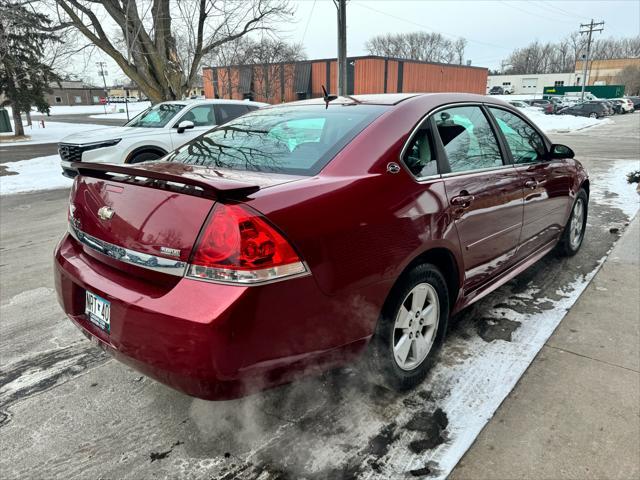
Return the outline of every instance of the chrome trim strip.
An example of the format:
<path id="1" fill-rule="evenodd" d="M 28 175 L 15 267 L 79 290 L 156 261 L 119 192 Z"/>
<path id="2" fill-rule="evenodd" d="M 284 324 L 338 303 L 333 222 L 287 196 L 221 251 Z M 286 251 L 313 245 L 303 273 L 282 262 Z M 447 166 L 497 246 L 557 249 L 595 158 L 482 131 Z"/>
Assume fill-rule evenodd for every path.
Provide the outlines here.
<path id="1" fill-rule="evenodd" d="M 515 165 L 510 164 L 494 167 L 489 167 L 481 169 L 469 170 L 458 172 L 451 172 L 444 174 L 442 174 L 442 178 L 446 178 L 465 175 L 470 175 L 489 172 L 492 171 L 497 171 L 507 169 L 513 169 Z"/>
<path id="2" fill-rule="evenodd" d="M 89 235 L 69 224 L 69 233 L 80 243 L 94 250 L 111 258 L 130 264 L 154 271 L 181 277 L 184 277 L 188 263 L 139 252 L 118 246 Z"/>
<path id="3" fill-rule="evenodd" d="M 303 271 L 298 271 L 275 278 L 241 279 L 231 281 L 193 276 L 188 274 L 190 268 L 197 268 L 198 266 L 175 260 L 139 252 L 121 247 L 96 238 L 69 224 L 68 231 L 73 238 L 83 245 L 116 260 L 150 270 L 203 282 L 235 286 L 256 286 L 274 283 L 290 279 L 303 277 L 311 274 L 308 265 L 302 261 L 285 266 L 290 267 L 298 264 Z M 265 272 L 273 269 L 264 269 Z M 221 271 L 225 269 L 213 269 Z M 263 270 L 255 270 L 259 273 Z"/>

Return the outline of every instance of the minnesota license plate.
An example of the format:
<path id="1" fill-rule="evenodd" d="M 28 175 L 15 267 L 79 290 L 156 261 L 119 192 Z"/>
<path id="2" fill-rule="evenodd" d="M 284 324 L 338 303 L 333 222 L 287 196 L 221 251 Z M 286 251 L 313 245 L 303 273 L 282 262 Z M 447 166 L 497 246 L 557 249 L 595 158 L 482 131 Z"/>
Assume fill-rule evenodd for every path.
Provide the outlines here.
<path id="1" fill-rule="evenodd" d="M 86 290 L 86 297 L 85 314 L 90 321 L 97 326 L 108 333 L 110 332 L 110 302 Z"/>

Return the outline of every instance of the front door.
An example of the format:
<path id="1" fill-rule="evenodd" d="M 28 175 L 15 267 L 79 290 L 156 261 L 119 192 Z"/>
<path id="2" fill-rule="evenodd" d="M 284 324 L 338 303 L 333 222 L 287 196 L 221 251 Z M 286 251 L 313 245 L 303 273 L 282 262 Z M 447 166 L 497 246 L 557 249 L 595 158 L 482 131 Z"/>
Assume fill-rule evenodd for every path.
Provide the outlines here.
<path id="1" fill-rule="evenodd" d="M 446 109 L 434 114 L 439 138 L 444 151 L 444 169 L 449 172 L 443 175 L 449 206 L 449 211 L 455 221 L 465 268 L 465 292 L 475 289 L 514 263 L 522 226 L 523 212 L 523 192 L 521 179 L 515 168 L 504 161 L 502 152 L 496 136 L 481 106 L 460 106 Z"/>
<path id="2" fill-rule="evenodd" d="M 570 202 L 571 174 L 567 161 L 563 159 L 550 159 L 547 153 L 547 148 L 542 137 L 532 125 L 512 112 L 496 107 L 489 108 L 504 137 L 515 168 L 521 177 L 524 190 L 524 211 L 522 232 L 518 254 L 518 259 L 524 258 L 558 238 L 564 227 Z"/>
<path id="3" fill-rule="evenodd" d="M 199 105 L 192 108 L 188 111 L 182 114 L 178 120 L 174 123 L 171 132 L 172 145 L 174 149 L 181 146 L 200 135 L 213 128 L 216 124 L 216 118 L 214 112 L 213 105 Z M 190 121 L 194 124 L 193 128 L 185 130 L 179 133 L 177 126 L 184 121 Z"/>

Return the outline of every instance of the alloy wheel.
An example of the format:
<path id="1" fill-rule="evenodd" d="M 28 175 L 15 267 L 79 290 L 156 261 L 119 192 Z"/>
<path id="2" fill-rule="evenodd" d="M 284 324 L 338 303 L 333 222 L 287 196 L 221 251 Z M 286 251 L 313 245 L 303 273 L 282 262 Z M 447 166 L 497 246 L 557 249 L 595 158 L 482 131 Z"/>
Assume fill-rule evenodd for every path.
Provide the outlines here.
<path id="1" fill-rule="evenodd" d="M 572 214 L 571 218 L 570 223 L 569 241 L 571 246 L 574 250 L 578 248 L 582 240 L 582 236 L 584 227 L 584 203 L 582 198 L 578 198 L 575 204 Z"/>
<path id="2" fill-rule="evenodd" d="M 432 348 L 437 334 L 440 315 L 440 308 L 438 295 L 433 286 L 427 283 L 422 283 L 415 286 L 407 295 L 401 305 L 396 317 L 393 332 L 393 353 L 395 361 L 399 368 L 406 371 L 414 370 L 425 360 Z"/>

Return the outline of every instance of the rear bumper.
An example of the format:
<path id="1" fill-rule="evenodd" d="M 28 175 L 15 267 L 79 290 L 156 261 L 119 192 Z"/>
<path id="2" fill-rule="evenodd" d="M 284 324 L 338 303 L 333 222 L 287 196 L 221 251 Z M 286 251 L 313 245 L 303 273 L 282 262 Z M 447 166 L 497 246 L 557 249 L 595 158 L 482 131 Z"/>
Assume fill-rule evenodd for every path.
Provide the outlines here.
<path id="1" fill-rule="evenodd" d="M 67 233 L 56 249 L 54 270 L 55 284 L 60 304 L 73 323 L 120 361 L 165 384 L 190 395 L 207 399 L 226 399 L 239 397 L 292 380 L 302 374 L 344 364 L 360 352 L 370 334 L 361 324 L 349 327 L 340 316 L 331 315 L 329 299 L 321 293 L 312 277 L 308 276 L 257 287 L 235 286 L 209 283 L 185 278 L 142 272 L 138 275 L 114 268 L 101 261 L 99 253 L 88 251 Z M 111 330 L 108 334 L 86 319 L 84 308 L 86 289 L 111 302 Z"/>

